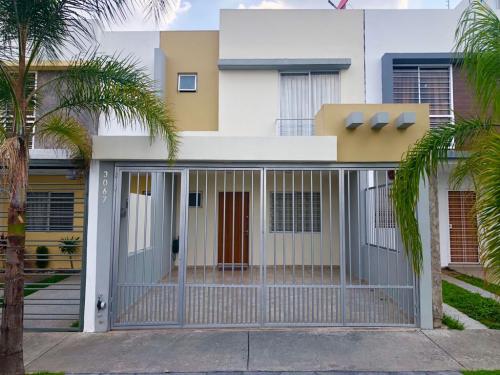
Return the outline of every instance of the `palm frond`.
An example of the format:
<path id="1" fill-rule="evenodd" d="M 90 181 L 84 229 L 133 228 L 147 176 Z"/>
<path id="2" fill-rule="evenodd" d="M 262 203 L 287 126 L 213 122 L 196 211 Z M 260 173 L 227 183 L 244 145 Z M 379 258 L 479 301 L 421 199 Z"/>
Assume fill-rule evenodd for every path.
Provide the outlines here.
<path id="1" fill-rule="evenodd" d="M 56 149 L 63 149 L 68 151 L 72 158 L 83 161 L 87 167 L 92 157 L 92 141 L 90 136 L 88 130 L 75 119 L 71 117 L 53 115 L 47 118 L 42 122 L 37 123 L 35 137 L 46 146 Z"/>
<path id="2" fill-rule="evenodd" d="M 175 5 L 181 0 L 144 0 L 143 3 L 145 7 L 147 16 L 154 19 L 158 23 L 170 12 L 175 11 Z"/>
<path id="3" fill-rule="evenodd" d="M 50 1 L 28 0 L 15 1 L 9 0 L 0 0 L 0 43 L 3 47 L 3 60 L 10 54 L 10 59 L 16 61 L 19 56 L 18 43 L 20 35 L 24 38 L 27 46 L 27 57 L 31 61 L 35 59 L 46 58 L 54 59 L 60 56 L 62 51 L 69 47 L 75 46 L 81 48 L 86 41 L 92 41 L 94 36 L 94 23 L 107 24 L 125 19 L 130 13 L 131 0 L 54 0 Z"/>
<path id="4" fill-rule="evenodd" d="M 482 134 L 491 130 L 491 123 L 475 119 L 473 120 L 463 120 L 457 123 L 431 129 L 414 145 L 404 155 L 394 181 L 391 191 L 391 195 L 394 205 L 396 219 L 401 230 L 401 235 L 407 256 L 410 258 L 414 269 L 417 274 L 421 272 L 422 260 L 422 245 L 415 211 L 419 197 L 419 184 L 421 179 L 426 180 L 437 172 L 439 166 L 447 162 L 450 146 L 454 141 L 456 148 L 461 149 Z"/>
<path id="5" fill-rule="evenodd" d="M 491 131 L 478 138 L 471 146 L 471 152 L 469 157 L 460 161 L 457 167 L 452 174 L 452 182 L 456 185 L 461 183 L 466 176 L 471 176 L 475 185 L 476 197 L 476 201 L 473 212 L 477 218 L 479 243 L 479 252 L 481 262 L 486 269 L 492 282 L 500 283 L 500 134 L 494 131 Z"/>
<path id="6" fill-rule="evenodd" d="M 468 78 L 474 89 L 477 100 L 481 110 L 485 113 L 492 110 L 494 114 L 500 114 L 500 21 L 495 13 L 485 2 L 478 0 L 473 0 L 463 13 L 459 21 L 455 36 L 456 40 L 456 51 L 463 54 L 463 65 L 467 73 Z"/>
<path id="7" fill-rule="evenodd" d="M 74 111 L 82 111 L 103 116 L 107 123 L 115 119 L 123 126 L 139 127 L 148 131 L 152 138 L 159 137 L 167 142 L 169 160 L 174 159 L 177 153 L 178 141 L 174 123 L 164 103 L 154 90 L 154 83 L 143 70 L 139 68 L 136 61 L 130 58 L 120 58 L 116 56 L 99 56 L 94 54 L 91 56 L 78 59 L 66 71 L 62 72 L 55 83 L 55 88 L 60 100 L 59 104 L 52 110 L 40 118 L 40 121 L 54 113 Z"/>

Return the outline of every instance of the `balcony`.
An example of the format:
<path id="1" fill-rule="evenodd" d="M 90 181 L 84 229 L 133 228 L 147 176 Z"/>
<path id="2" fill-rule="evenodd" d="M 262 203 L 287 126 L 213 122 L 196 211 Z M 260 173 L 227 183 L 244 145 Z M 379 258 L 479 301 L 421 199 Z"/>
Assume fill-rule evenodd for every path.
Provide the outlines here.
<path id="1" fill-rule="evenodd" d="M 311 136 L 315 135 L 314 123 L 314 119 L 309 118 L 305 119 L 286 119 L 280 118 L 275 120 L 276 128 L 276 136 Z"/>

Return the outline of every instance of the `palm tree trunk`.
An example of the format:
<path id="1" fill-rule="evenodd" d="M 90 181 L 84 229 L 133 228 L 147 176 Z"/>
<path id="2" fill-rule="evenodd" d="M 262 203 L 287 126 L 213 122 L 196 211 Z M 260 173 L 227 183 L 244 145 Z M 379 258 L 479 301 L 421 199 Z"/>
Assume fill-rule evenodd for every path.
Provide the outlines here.
<path id="1" fill-rule="evenodd" d="M 25 241 L 25 201 L 26 191 L 24 187 L 20 187 L 16 192 L 11 199 L 8 212 L 8 229 L 6 255 L 6 266 L 4 296 L 4 304 L 2 314 L 0 348 L 0 374 L 24 374 L 23 351 L 23 327 L 24 293 L 24 263 Z"/>
<path id="2" fill-rule="evenodd" d="M 431 174 L 429 177 L 429 189 L 430 211 L 431 241 L 431 261 L 432 283 L 432 298 L 433 320 L 433 324 L 434 328 L 441 328 L 442 324 L 442 317 L 443 313 L 442 304 L 441 270 L 439 231 L 439 218 L 438 195 L 438 191 L 437 174 Z"/>

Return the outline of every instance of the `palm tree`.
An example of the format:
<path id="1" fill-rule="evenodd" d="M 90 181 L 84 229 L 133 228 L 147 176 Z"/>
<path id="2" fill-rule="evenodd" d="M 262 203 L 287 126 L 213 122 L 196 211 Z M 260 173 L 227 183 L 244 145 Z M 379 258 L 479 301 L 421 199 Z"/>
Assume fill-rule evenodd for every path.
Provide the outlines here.
<path id="1" fill-rule="evenodd" d="M 116 119 L 124 126 L 139 126 L 148 130 L 151 136 L 164 139 L 168 147 L 166 158 L 174 159 L 177 148 L 177 138 L 173 122 L 163 102 L 156 94 L 152 80 L 138 66 L 136 61 L 129 57 L 99 55 L 93 52 L 74 58 L 66 69 L 49 81 L 35 88 L 30 85 L 30 73 L 39 65 L 59 60 L 68 47 L 81 48 L 86 41 L 91 41 L 94 35 L 91 20 L 104 24 L 123 19 L 128 14 L 129 6 L 125 0 L 0 0 L 0 106 L 12 114 L 0 129 L 0 159 L 4 186 L 9 195 L 8 224 L 5 279 L 0 342 L 0 374 L 23 374 L 23 276 L 25 245 L 25 219 L 28 184 L 29 159 L 28 144 L 30 133 L 26 115 L 46 88 L 57 95 L 58 102 L 54 107 L 36 119 L 34 126 L 38 140 L 54 147 L 66 149 L 72 157 L 81 161 L 86 165 L 91 157 L 92 147 L 88 129 L 78 121 L 78 114 L 83 112 L 102 117 L 107 120 Z"/>
<path id="2" fill-rule="evenodd" d="M 456 33 L 456 52 L 463 55 L 461 63 L 466 72 L 471 86 L 474 90 L 477 103 L 478 116 L 471 119 L 457 119 L 455 123 L 430 129 L 403 157 L 392 188 L 392 195 L 397 221 L 400 227 L 404 246 L 416 272 L 420 274 L 422 265 L 422 246 L 416 218 L 414 214 L 419 195 L 419 182 L 422 178 L 427 180 L 432 190 L 436 188 L 434 181 L 440 167 L 447 164 L 451 144 L 463 155 L 452 174 L 451 183 L 457 185 L 467 176 L 471 177 L 475 186 L 477 199 L 475 207 L 478 223 L 480 258 L 493 280 L 500 280 L 500 135 L 496 132 L 500 113 L 500 21 L 494 12 L 484 3 L 479 0 L 473 0 L 460 17 Z M 439 257 L 439 248 L 431 250 L 437 251 Z M 437 293 L 441 294 L 440 285 Z M 437 272 L 440 276 L 440 265 Z"/>

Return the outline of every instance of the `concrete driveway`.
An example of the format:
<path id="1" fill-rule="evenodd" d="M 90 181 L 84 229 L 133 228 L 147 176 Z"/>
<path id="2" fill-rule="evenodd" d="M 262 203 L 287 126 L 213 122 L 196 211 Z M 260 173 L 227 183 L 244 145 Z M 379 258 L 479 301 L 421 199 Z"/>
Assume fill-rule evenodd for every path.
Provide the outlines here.
<path id="1" fill-rule="evenodd" d="M 25 360 L 28 372 L 45 370 L 78 373 L 133 373 L 259 371 L 453 371 L 463 369 L 500 369 L 500 332 L 489 330 L 452 331 L 444 330 L 429 331 L 411 330 L 337 330 L 330 329 L 283 330 L 182 330 L 121 331 L 99 334 L 73 333 L 25 333 Z"/>

